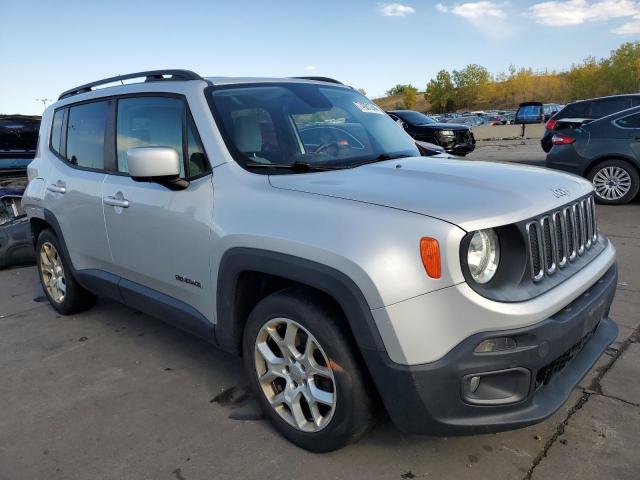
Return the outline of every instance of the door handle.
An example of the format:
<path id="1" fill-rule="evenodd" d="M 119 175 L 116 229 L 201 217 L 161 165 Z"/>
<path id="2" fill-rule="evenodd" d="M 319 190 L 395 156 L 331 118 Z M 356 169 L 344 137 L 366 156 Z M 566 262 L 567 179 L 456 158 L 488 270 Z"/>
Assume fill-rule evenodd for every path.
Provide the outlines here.
<path id="1" fill-rule="evenodd" d="M 106 205 L 123 208 L 128 208 L 130 204 L 128 200 L 124 199 L 119 199 L 112 196 L 108 196 L 103 198 L 103 203 Z"/>
<path id="2" fill-rule="evenodd" d="M 59 193 L 63 194 L 66 193 L 66 187 L 57 185 L 56 184 L 52 184 L 48 186 L 47 185 L 47 190 L 55 193 Z"/>

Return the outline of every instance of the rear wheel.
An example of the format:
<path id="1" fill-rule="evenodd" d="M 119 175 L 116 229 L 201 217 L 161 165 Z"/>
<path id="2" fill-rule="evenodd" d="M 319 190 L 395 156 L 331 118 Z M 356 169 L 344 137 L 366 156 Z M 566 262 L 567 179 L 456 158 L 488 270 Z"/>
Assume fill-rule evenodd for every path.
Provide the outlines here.
<path id="1" fill-rule="evenodd" d="M 301 288 L 293 288 L 274 293 L 261 301 L 250 315 L 245 328 L 243 343 L 244 363 L 253 391 L 266 414 L 281 434 L 300 447 L 315 452 L 324 452 L 334 450 L 358 439 L 372 424 L 373 402 L 362 366 L 348 338 L 348 334 L 339 323 L 339 313 L 327 305 L 320 296 Z"/>
<path id="2" fill-rule="evenodd" d="M 95 303 L 95 296 L 80 286 L 72 275 L 70 265 L 62 253 L 58 239 L 52 231 L 46 229 L 39 233 L 36 247 L 37 257 L 37 266 L 42 287 L 50 303 L 55 310 L 62 314 L 68 315 L 88 309 Z"/>
<path id="3" fill-rule="evenodd" d="M 640 187 L 640 179 L 637 171 L 632 165 L 625 161 L 616 159 L 612 159 L 597 164 L 589 173 L 588 178 L 592 182 L 596 196 L 596 200 L 600 203 L 607 204 L 622 204 L 627 203 L 633 199 L 637 194 Z"/>

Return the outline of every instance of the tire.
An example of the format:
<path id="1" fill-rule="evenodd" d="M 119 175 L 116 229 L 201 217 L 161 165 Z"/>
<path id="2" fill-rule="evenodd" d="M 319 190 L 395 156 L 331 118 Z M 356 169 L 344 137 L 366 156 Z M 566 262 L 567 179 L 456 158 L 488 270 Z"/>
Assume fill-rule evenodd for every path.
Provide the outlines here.
<path id="1" fill-rule="evenodd" d="M 36 245 L 36 262 L 41 283 L 43 290 L 51 305 L 59 314 L 69 315 L 86 310 L 95 304 L 96 297 L 78 284 L 73 276 L 71 265 L 61 249 L 59 240 L 51 230 L 45 229 L 39 233 Z"/>
<path id="2" fill-rule="evenodd" d="M 243 335 L 243 353 L 245 369 L 253 392 L 266 415 L 281 434 L 299 447 L 317 453 L 335 450 L 358 440 L 373 424 L 375 396 L 367 380 L 367 375 L 338 313 L 316 292 L 302 288 L 294 287 L 270 295 L 259 302 L 249 316 Z M 266 375 L 260 380 L 259 375 L 264 374 L 268 365 L 263 354 L 268 347 L 267 356 L 273 355 L 274 369 L 284 376 Z M 333 404 L 317 402 L 313 410 L 305 393 L 313 398 L 332 400 Z M 298 401 L 286 402 L 287 394 L 298 388 Z M 302 353 L 310 343 L 315 344 L 308 361 Z M 294 350 L 286 349 L 288 332 L 293 340 Z M 319 367 L 323 374 L 309 373 Z M 274 407 L 267 395 L 274 401 Z"/>
<path id="3" fill-rule="evenodd" d="M 611 159 L 599 163 L 591 169 L 587 177 L 592 182 L 595 192 L 595 198 L 598 203 L 612 205 L 618 205 L 628 203 L 636 197 L 640 188 L 640 177 L 637 169 L 629 163 L 623 160 Z"/>

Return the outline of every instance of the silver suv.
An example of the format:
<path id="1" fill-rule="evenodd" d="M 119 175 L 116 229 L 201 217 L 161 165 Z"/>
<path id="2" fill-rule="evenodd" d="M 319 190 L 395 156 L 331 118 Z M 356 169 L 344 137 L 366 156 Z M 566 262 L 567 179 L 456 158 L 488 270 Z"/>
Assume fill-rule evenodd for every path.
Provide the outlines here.
<path id="1" fill-rule="evenodd" d="M 371 426 L 381 403 L 400 430 L 442 435 L 495 432 L 540 422 L 559 408 L 618 332 L 609 314 L 617 279 L 614 246 L 597 230 L 591 184 L 577 177 L 548 170 L 451 159 L 420 157 L 413 141 L 379 107 L 353 89 L 330 79 L 203 78 L 187 70 L 145 72 L 108 79 L 68 90 L 44 113 L 37 156 L 28 168 L 30 181 L 22 202 L 31 222 L 41 281 L 52 307 L 64 315 L 90 308 L 97 296 L 109 297 L 192 332 L 227 351 L 243 356 L 248 381 L 265 413 L 284 436 L 307 450 L 328 452 L 357 439 Z"/>

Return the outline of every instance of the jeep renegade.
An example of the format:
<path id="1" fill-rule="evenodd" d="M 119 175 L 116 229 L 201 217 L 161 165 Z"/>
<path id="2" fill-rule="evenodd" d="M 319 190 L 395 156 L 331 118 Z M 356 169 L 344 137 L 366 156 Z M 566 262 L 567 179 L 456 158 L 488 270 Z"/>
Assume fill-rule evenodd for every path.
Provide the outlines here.
<path id="1" fill-rule="evenodd" d="M 99 81 L 66 91 L 43 115 L 38 152 L 28 171 L 30 182 L 22 201 L 31 223 L 42 287 L 55 311 L 68 315 L 90 308 L 97 296 L 109 297 L 183 328 L 228 351 L 242 356 L 250 385 L 265 414 L 285 437 L 309 451 L 331 451 L 357 439 L 373 424 L 380 403 L 402 431 L 446 435 L 494 432 L 538 423 L 555 412 L 616 336 L 618 328 L 609 317 L 617 276 L 614 246 L 597 230 L 592 185 L 579 177 L 544 169 L 455 159 L 420 157 L 414 141 L 371 101 L 348 86 L 327 78 L 204 78 L 187 70 L 143 72 Z"/>

